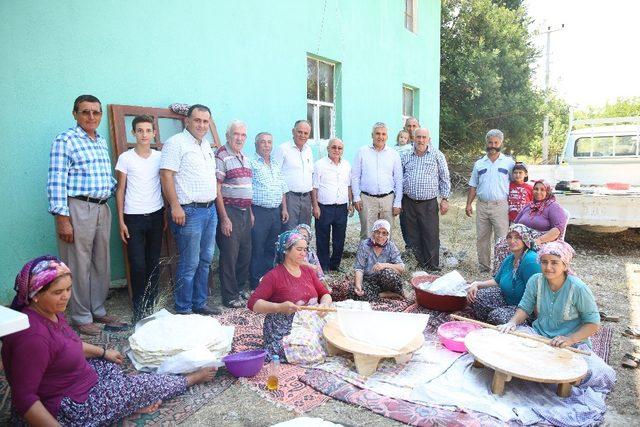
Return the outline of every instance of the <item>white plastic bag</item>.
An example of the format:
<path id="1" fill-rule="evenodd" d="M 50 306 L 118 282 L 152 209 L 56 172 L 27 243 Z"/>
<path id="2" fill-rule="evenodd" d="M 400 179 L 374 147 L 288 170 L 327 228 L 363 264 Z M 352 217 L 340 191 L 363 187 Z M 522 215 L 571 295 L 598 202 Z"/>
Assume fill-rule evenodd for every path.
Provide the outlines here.
<path id="1" fill-rule="evenodd" d="M 203 346 L 182 352 L 165 360 L 157 369 L 157 374 L 184 374 L 193 372 L 205 367 L 219 367 L 223 365 L 218 356 Z"/>
<path id="2" fill-rule="evenodd" d="M 466 296 L 466 290 L 467 286 L 466 281 L 462 275 L 456 270 L 455 270 L 437 279 L 430 283 L 424 282 L 419 285 L 421 289 L 437 295 L 462 296 Z"/>

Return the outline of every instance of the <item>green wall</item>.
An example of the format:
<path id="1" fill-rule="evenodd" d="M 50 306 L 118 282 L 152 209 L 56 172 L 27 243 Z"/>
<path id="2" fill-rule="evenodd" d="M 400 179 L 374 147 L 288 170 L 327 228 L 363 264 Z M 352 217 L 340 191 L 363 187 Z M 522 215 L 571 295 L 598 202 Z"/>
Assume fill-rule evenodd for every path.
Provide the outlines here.
<path id="1" fill-rule="evenodd" d="M 50 142 L 58 133 L 74 124 L 71 113 L 74 98 L 88 92 L 100 98 L 103 104 L 125 104 L 165 107 L 174 102 L 203 103 L 211 107 L 222 138 L 227 122 L 238 117 L 248 123 L 249 139 L 264 129 L 272 132 L 277 143 L 287 140 L 294 120 L 306 117 L 306 57 L 309 53 L 340 63 L 338 130 L 346 145 L 346 159 L 352 159 L 357 147 L 370 142 L 370 126 L 377 121 L 387 121 L 391 140 L 401 127 L 402 83 L 420 88 L 420 121 L 431 129 L 434 143 L 438 145 L 440 0 L 419 1 L 419 31 L 415 35 L 404 28 L 404 0 L 259 0 L 237 1 L 105 0 L 94 2 L 74 0 L 24 0 L 0 2 L 0 100 L 0 198 L 2 205 L 0 219 L 0 302 L 10 302 L 15 274 L 27 259 L 46 253 L 57 253 L 52 218 L 47 212 L 46 181 Z M 112 278 L 123 278 L 123 260 L 114 220 L 112 240 Z M 108 138 L 108 117 L 105 113 L 99 132 Z M 247 152 L 253 152 L 253 144 L 247 143 Z"/>

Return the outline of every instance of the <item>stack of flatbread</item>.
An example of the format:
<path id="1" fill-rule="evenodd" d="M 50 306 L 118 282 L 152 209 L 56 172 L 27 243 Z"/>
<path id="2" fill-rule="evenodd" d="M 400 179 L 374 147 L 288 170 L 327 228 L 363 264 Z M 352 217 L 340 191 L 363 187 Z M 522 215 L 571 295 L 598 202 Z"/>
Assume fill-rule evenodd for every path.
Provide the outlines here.
<path id="1" fill-rule="evenodd" d="M 226 354 L 230 348 L 229 335 L 216 318 L 194 314 L 190 315 L 171 315 L 156 318 L 138 328 L 134 334 L 129 337 L 130 346 L 136 361 L 145 366 L 153 368 L 159 367 L 166 359 L 188 350 L 205 347 L 215 354 Z"/>

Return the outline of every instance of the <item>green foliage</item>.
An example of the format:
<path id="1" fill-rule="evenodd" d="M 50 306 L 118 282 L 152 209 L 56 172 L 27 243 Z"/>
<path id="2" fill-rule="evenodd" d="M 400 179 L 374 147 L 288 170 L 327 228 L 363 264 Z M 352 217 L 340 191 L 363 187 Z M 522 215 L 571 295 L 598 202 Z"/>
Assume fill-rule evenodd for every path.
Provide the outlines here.
<path id="1" fill-rule="evenodd" d="M 528 27 L 530 21 L 524 8 L 515 1 L 467 0 L 442 0 L 441 57 L 441 146 L 455 168 L 458 161 L 460 166 L 471 167 L 472 160 L 484 153 L 484 136 L 490 128 L 499 128 L 505 132 L 505 151 L 517 153 L 531 153 L 536 137 L 541 133 L 543 112 L 541 106 L 543 102 L 542 94 L 534 89 L 531 82 L 533 65 L 538 53 L 533 45 Z"/>
<path id="2" fill-rule="evenodd" d="M 631 97 L 629 98 L 619 98 L 613 103 L 608 103 L 601 107 L 590 106 L 583 110 L 578 111 L 574 114 L 576 119 L 608 118 L 617 117 L 636 117 L 640 116 L 640 97 Z"/>
<path id="3" fill-rule="evenodd" d="M 563 99 L 559 98 L 553 93 L 549 93 L 548 98 L 546 103 L 541 104 L 541 115 L 549 114 L 549 160 L 553 163 L 557 156 L 560 155 L 563 149 L 567 135 L 569 123 L 569 105 Z M 542 127 L 540 127 L 540 132 L 531 148 L 529 155 L 534 162 L 540 162 L 542 153 Z"/>

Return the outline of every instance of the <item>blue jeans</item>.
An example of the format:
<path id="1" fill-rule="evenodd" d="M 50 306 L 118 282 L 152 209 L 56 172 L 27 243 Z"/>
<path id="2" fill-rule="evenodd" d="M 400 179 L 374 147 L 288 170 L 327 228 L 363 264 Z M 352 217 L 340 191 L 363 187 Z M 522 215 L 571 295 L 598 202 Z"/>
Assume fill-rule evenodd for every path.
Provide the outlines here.
<path id="1" fill-rule="evenodd" d="M 170 225 L 176 244 L 179 256 L 176 274 L 174 293 L 175 310 L 180 313 L 189 313 L 194 309 L 198 310 L 206 305 L 208 294 L 208 277 L 214 253 L 216 229 L 218 219 L 215 205 L 205 208 L 187 206 L 183 207 L 185 214 L 185 225 L 179 226 L 171 220 Z"/>

